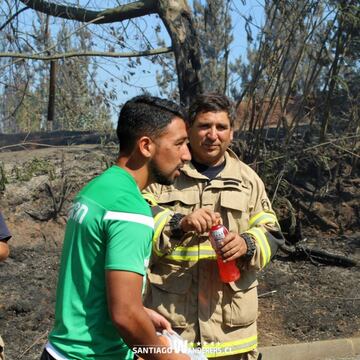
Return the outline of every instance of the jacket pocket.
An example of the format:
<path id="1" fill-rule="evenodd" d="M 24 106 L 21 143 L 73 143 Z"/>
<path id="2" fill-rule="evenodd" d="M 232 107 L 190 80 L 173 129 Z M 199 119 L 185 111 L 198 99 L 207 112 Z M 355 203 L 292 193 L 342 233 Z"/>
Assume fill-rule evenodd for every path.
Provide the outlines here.
<path id="1" fill-rule="evenodd" d="M 165 276 L 157 275 L 159 274 L 149 273 L 148 276 L 150 282 L 146 297 L 144 302 L 145 306 L 149 307 L 155 310 L 165 317 L 171 324 L 175 328 L 186 328 L 188 324 L 187 319 L 188 309 L 189 291 L 191 284 L 191 274 L 172 274 Z"/>
<path id="2" fill-rule="evenodd" d="M 229 228 L 231 231 L 235 231 L 240 233 L 248 229 L 249 225 L 249 209 L 250 193 L 243 191 L 223 191 L 221 194 L 220 202 L 222 209 L 226 211 Z"/>
<path id="3" fill-rule="evenodd" d="M 192 211 L 200 201 L 199 200 L 199 195 L 197 191 L 191 190 L 183 190 L 181 191 L 177 190 L 173 190 L 169 192 L 164 192 L 159 196 L 158 201 L 158 205 L 164 205 L 171 208 L 174 212 L 182 213 L 186 215 Z"/>
<path id="4" fill-rule="evenodd" d="M 248 289 L 244 290 L 235 283 L 233 282 L 228 284 L 224 284 L 223 303 L 223 321 L 227 326 L 232 327 L 240 327 L 249 325 L 256 321 L 258 315 L 257 282 L 254 283 L 253 286 Z"/>

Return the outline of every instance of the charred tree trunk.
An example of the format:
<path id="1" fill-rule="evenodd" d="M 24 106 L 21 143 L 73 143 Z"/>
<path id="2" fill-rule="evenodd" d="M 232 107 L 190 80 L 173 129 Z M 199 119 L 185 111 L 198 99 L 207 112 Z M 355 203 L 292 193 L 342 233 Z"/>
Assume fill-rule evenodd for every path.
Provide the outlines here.
<path id="1" fill-rule="evenodd" d="M 198 93 L 202 93 L 202 86 L 199 73 L 201 68 L 200 59 L 200 48 L 198 39 L 193 22 L 190 10 L 186 0 L 158 0 L 158 12 L 166 27 L 171 37 L 173 50 L 175 55 L 176 66 L 178 77 L 178 83 L 181 103 L 188 106 L 193 96 Z"/>
<path id="2" fill-rule="evenodd" d="M 56 83 L 56 62 L 51 60 L 50 65 L 50 69 L 49 90 L 48 108 L 47 119 L 47 129 L 48 131 L 52 131 L 54 122 L 55 109 L 55 105 Z"/>
<path id="3" fill-rule="evenodd" d="M 51 60 L 50 64 L 49 77 L 49 94 L 48 101 L 47 124 L 47 131 L 52 131 L 53 129 L 54 120 L 55 114 L 55 103 L 56 81 L 56 62 Z M 49 44 L 50 36 L 49 21 L 50 17 L 48 14 L 46 18 L 45 35 L 45 47 L 48 48 Z M 46 52 L 50 55 L 49 51 Z"/>

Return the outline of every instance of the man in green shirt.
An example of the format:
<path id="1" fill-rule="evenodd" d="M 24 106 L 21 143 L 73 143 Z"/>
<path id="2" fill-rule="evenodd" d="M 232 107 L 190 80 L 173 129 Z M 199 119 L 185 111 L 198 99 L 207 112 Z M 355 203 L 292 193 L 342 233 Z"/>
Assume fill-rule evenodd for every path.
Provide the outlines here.
<path id="1" fill-rule="evenodd" d="M 57 359 L 133 359 L 132 347 L 151 347 L 162 346 L 155 329 L 170 329 L 170 324 L 161 316 L 152 310 L 144 308 L 142 302 L 142 288 L 150 255 L 154 224 L 150 209 L 141 194 L 141 190 L 152 182 L 170 184 L 180 174 L 179 169 L 191 158 L 187 146 L 186 126 L 181 108 L 172 102 L 166 100 L 148 96 L 138 96 L 127 102 L 123 107 L 120 114 L 117 129 L 120 146 L 120 151 L 116 164 L 86 185 L 77 195 L 69 212 L 62 253 L 56 300 L 55 322 L 42 356 L 42 360 Z M 150 352 L 142 356 L 146 359 L 188 359 L 187 355 Z"/>

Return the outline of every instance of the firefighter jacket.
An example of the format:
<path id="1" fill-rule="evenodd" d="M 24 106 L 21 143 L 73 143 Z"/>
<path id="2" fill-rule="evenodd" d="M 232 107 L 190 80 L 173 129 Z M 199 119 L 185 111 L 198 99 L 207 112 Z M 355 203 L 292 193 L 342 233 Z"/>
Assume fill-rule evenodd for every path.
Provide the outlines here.
<path id="1" fill-rule="evenodd" d="M 148 276 L 149 282 L 144 301 L 145 305 L 155 310 L 168 319 L 175 330 L 194 347 L 202 347 L 207 357 L 224 356 L 248 352 L 257 348 L 257 335 L 256 322 L 258 309 L 256 272 L 268 264 L 283 240 L 277 220 L 265 191 L 264 184 L 252 169 L 240 161 L 232 151 L 228 150 L 225 154 L 225 167 L 216 178 L 211 180 L 197 172 L 191 163 L 186 164 L 183 168 L 180 176 L 176 178 L 174 185 L 168 186 L 154 184 L 145 190 L 152 194 L 155 213 L 155 233 L 153 241 L 153 253 Z M 189 214 L 201 207 L 210 209 L 220 213 L 224 224 L 230 231 L 249 234 L 257 245 L 252 259 L 245 262 L 240 258 L 237 262 L 241 272 L 241 278 L 235 282 L 221 283 L 217 269 L 216 254 L 212 247 L 207 233 L 199 235 L 189 232 L 179 239 L 172 236 L 169 221 L 174 213 Z"/>

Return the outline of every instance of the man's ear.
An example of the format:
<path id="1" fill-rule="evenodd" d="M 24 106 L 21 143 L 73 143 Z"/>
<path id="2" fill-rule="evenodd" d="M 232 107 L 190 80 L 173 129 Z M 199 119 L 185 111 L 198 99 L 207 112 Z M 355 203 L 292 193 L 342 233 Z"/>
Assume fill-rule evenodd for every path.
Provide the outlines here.
<path id="1" fill-rule="evenodd" d="M 234 132 L 233 128 L 231 128 L 230 135 L 230 140 L 232 141 L 233 140 L 233 136 Z"/>
<path id="2" fill-rule="evenodd" d="M 155 144 L 151 139 L 150 137 L 146 136 L 142 136 L 138 141 L 138 148 L 141 154 L 146 158 L 151 158 L 154 152 L 155 148 Z"/>

